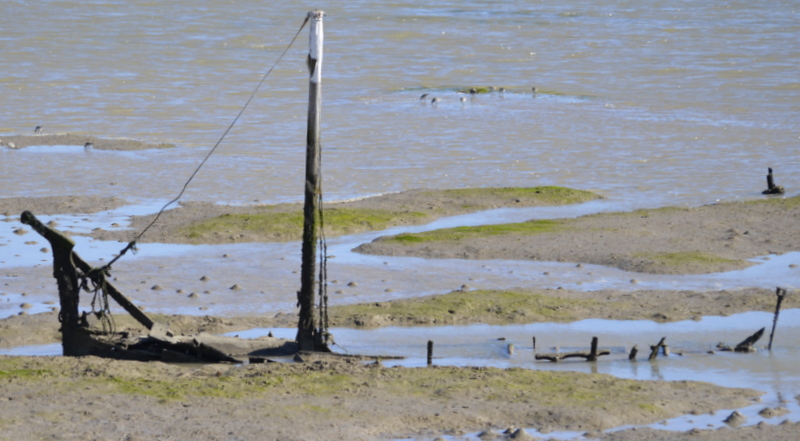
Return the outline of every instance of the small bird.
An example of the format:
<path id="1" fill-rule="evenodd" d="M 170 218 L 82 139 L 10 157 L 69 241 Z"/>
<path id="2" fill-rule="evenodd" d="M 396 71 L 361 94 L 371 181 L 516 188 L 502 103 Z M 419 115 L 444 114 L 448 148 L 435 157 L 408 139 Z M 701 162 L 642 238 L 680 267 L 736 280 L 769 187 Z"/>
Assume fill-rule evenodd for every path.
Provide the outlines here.
<path id="1" fill-rule="evenodd" d="M 504 94 L 505 90 L 505 88 L 504 87 L 500 87 L 499 89 L 499 93 L 502 94 Z"/>
<path id="2" fill-rule="evenodd" d="M 36 126 L 34 132 L 36 134 L 40 134 L 42 131 L 42 126 Z"/>
<path id="3" fill-rule="evenodd" d="M 537 93 L 537 87 L 533 86 L 535 87 L 532 87 L 532 93 L 535 94 Z"/>
<path id="4" fill-rule="evenodd" d="M 88 150 L 93 148 L 93 143 L 91 142 L 86 142 L 84 146 L 84 149 Z"/>
<path id="5" fill-rule="evenodd" d="M 421 95 L 419 99 L 421 101 L 423 101 L 428 97 L 429 93 L 425 93 Z"/>
<path id="6" fill-rule="evenodd" d="M 470 94 L 476 94 L 478 93 L 477 89 L 473 88 L 472 87 L 469 91 Z"/>
<path id="7" fill-rule="evenodd" d="M 460 98 L 460 100 L 462 104 L 466 102 L 467 101 L 466 97 L 461 96 L 463 97 Z"/>
<path id="8" fill-rule="evenodd" d="M 442 100 L 438 97 L 434 97 L 431 101 L 431 104 L 434 105 L 438 105 L 438 103 Z"/>

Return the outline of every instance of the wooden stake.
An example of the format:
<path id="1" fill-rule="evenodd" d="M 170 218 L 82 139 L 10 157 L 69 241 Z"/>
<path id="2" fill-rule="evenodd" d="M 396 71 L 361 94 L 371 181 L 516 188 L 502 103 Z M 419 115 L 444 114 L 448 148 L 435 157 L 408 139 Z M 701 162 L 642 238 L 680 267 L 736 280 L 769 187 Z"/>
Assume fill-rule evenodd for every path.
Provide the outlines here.
<path id="1" fill-rule="evenodd" d="M 432 366 L 433 354 L 433 341 L 429 340 L 427 344 L 427 366 Z"/>
<path id="2" fill-rule="evenodd" d="M 772 347 L 773 339 L 775 332 L 776 327 L 782 302 L 787 293 L 785 289 L 778 287 L 776 290 L 777 300 L 772 329 L 770 336 L 768 347 L 768 350 L 771 351 Z"/>
<path id="3" fill-rule="evenodd" d="M 773 174 L 773 170 L 770 168 L 768 168 L 767 182 L 768 188 L 761 193 L 766 195 L 775 194 L 783 194 L 786 192 L 782 186 L 778 186 L 774 184 Z"/>
<path id="4" fill-rule="evenodd" d="M 650 346 L 651 350 L 648 360 L 651 361 L 655 359 L 657 357 L 659 350 L 664 344 L 666 337 L 663 337 L 658 343 L 658 344 L 654 346 Z"/>
<path id="5" fill-rule="evenodd" d="M 629 360 L 632 361 L 636 361 L 636 357 L 638 352 L 638 348 L 637 345 L 634 345 L 631 350 L 629 354 Z"/>
<path id="6" fill-rule="evenodd" d="M 321 191 L 319 177 L 321 155 L 320 144 L 321 84 L 321 74 L 323 50 L 323 12 L 316 10 L 308 13 L 310 23 L 309 52 L 307 60 L 310 78 L 309 85 L 309 102 L 308 113 L 304 211 L 304 220 L 301 275 L 301 288 L 298 294 L 299 318 L 298 331 L 296 339 L 301 350 L 315 351 L 322 345 L 322 339 L 316 323 L 315 310 L 316 250 L 318 234 L 318 197 Z"/>
<path id="7" fill-rule="evenodd" d="M 598 339 L 596 336 L 592 338 L 591 345 L 590 353 L 588 359 L 587 357 L 587 361 L 596 361 L 597 359 L 597 353 Z"/>

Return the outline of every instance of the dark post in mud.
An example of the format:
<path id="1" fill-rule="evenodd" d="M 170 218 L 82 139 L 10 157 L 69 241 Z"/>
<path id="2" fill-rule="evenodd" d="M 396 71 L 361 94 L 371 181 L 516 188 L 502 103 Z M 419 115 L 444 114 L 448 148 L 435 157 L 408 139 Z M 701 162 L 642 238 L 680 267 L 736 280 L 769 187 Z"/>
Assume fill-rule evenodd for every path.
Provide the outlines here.
<path id="1" fill-rule="evenodd" d="M 766 195 L 777 194 L 784 194 L 785 192 L 784 187 L 780 186 L 774 184 L 773 172 L 772 168 L 768 168 L 767 182 L 768 188 L 761 193 Z"/>
<path id="2" fill-rule="evenodd" d="M 21 214 L 21 222 L 28 225 L 50 242 L 53 250 L 53 260 L 54 276 L 57 281 L 60 304 L 59 319 L 61 325 L 63 356 L 74 356 L 87 355 L 83 345 L 82 333 L 79 327 L 79 315 L 78 308 L 80 288 L 78 280 L 77 272 L 72 262 L 72 254 L 75 243 L 71 239 L 48 228 L 39 222 L 32 213 L 26 211 Z"/>
<path id="3" fill-rule="evenodd" d="M 786 289 L 778 287 L 776 290 L 777 300 L 772 329 L 769 340 L 768 349 L 770 352 L 772 349 L 772 345 L 775 332 L 782 303 L 787 293 Z"/>
<path id="4" fill-rule="evenodd" d="M 314 308 L 315 304 L 316 253 L 319 217 L 318 210 L 319 196 L 321 192 L 319 178 L 321 156 L 320 145 L 321 81 L 321 73 L 323 49 L 323 26 L 322 19 L 325 14 L 321 11 L 311 11 L 308 15 L 310 24 L 309 53 L 307 62 L 310 73 L 305 184 L 304 215 L 301 276 L 301 288 L 298 294 L 299 318 L 298 331 L 296 339 L 300 349 L 314 351 L 323 346 L 321 332 L 317 327 Z"/>

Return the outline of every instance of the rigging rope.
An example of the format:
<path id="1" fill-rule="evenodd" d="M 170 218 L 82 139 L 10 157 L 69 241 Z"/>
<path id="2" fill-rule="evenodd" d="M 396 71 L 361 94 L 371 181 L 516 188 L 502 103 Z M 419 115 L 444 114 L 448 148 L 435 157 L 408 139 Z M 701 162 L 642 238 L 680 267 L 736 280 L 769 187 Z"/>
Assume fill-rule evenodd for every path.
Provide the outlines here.
<path id="1" fill-rule="evenodd" d="M 307 15 L 300 27 L 287 46 L 269 70 L 263 76 L 244 105 L 213 147 L 197 167 L 185 183 L 178 195 L 163 206 L 152 221 L 131 241 L 120 252 L 120 253 L 104 266 L 93 271 L 105 272 L 120 258 L 127 253 L 128 250 L 136 251 L 136 243 L 158 220 L 163 212 L 171 205 L 176 202 L 182 197 L 190 183 L 231 130 L 255 96 L 266 79 L 286 54 L 296 40 L 300 33 L 307 23 L 310 16 Z"/>

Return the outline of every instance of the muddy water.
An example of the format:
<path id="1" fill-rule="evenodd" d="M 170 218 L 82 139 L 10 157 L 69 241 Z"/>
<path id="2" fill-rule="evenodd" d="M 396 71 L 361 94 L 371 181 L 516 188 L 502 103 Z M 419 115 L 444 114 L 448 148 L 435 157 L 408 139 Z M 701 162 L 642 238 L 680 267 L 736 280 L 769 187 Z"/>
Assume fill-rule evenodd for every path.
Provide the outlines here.
<path id="1" fill-rule="evenodd" d="M 380 2 L 316 3 L 327 11 L 323 111 L 323 190 L 328 201 L 412 188 L 557 184 L 600 191 L 608 200 L 575 208 L 544 209 L 517 217 L 505 211 L 445 220 L 439 226 L 499 221 L 506 218 L 573 216 L 592 212 L 672 205 L 698 205 L 724 199 L 760 197 L 767 166 L 775 167 L 777 182 L 794 194 L 800 186 L 800 161 L 797 155 L 800 84 L 797 79 L 799 29 L 794 2 L 716 4 L 604 1 L 561 3 L 549 0 L 533 4 L 519 0 L 507 2 Z M 122 196 L 138 207 L 156 207 L 173 196 L 246 100 L 255 84 L 288 43 L 309 8 L 244 0 L 232 4 L 216 0 L 159 2 L 94 0 L 85 2 L 8 0 L 0 16 L 0 135 L 31 132 L 40 124 L 46 133 L 65 132 L 124 137 L 175 143 L 175 149 L 117 152 L 64 148 L 0 149 L 0 196 L 30 196 L 88 194 Z M 186 192 L 184 199 L 235 203 L 300 201 L 302 193 L 307 75 L 304 63 L 307 39 L 303 33 L 233 131 Z M 392 298 L 450 290 L 465 284 L 476 287 L 522 285 L 592 289 L 603 287 L 658 287 L 715 288 L 757 283 L 797 285 L 788 274 L 763 273 L 775 259 L 745 273 L 668 279 L 590 267 L 578 272 L 572 265 L 505 262 L 454 263 L 358 256 L 347 251 L 365 237 L 335 240 L 330 275 L 343 284 L 356 280 L 359 288 L 333 287 L 341 302 Z M 291 308 L 297 282 L 299 244 L 208 247 L 142 246 L 140 256 L 125 256 L 130 273 L 120 276 L 119 285 L 147 307 L 199 313 L 200 306 L 175 292 L 211 292 L 203 307 L 225 314 L 241 314 L 258 297 L 258 314 Z M 50 290 L 47 255 L 39 238 L 10 234 L 14 222 L 2 223 L 0 254 L 2 314 L 15 313 L 25 294 Z M 125 226 L 125 215 L 142 212 L 130 207 L 109 216 L 66 218 L 59 225 L 77 228 L 109 227 L 112 217 Z M 108 259 L 120 246 L 85 241 L 78 246 L 87 259 Z M 505 93 L 458 94 L 457 87 L 476 85 L 505 86 Z M 230 295 L 229 286 L 247 279 L 252 295 Z M 437 106 L 418 99 L 423 92 L 442 99 Z M 173 276 L 178 255 L 189 273 Z M 170 288 L 156 293 L 148 289 L 157 283 Z M 213 279 L 208 285 L 196 282 L 203 274 Z"/>
<path id="2" fill-rule="evenodd" d="M 421 187 L 555 184 L 598 190 L 616 200 L 632 200 L 637 205 L 696 204 L 755 195 L 764 188 L 766 167 L 775 166 L 778 183 L 792 189 L 800 188 L 800 163 L 796 154 L 800 99 L 797 5 L 793 1 L 716 3 L 601 0 L 569 2 L 486 1 L 382 2 L 363 0 L 346 3 L 321 1 L 314 4 L 327 11 L 323 94 L 324 192 L 334 199 Z M 0 15 L 0 134 L 29 133 L 40 124 L 46 133 L 67 132 L 174 142 L 176 150 L 130 153 L 0 151 L 0 193 L 7 196 L 89 193 L 143 199 L 170 198 L 243 104 L 259 78 L 287 44 L 310 7 L 278 2 L 213 0 L 158 2 L 146 0 L 119 1 L 7 0 Z M 194 182 L 186 198 L 230 202 L 297 201 L 301 198 L 307 77 L 304 61 L 307 47 L 305 30 L 220 150 Z M 479 94 L 461 104 L 456 86 L 501 85 L 507 93 Z M 417 99 L 424 92 L 443 99 L 436 108 Z"/>

